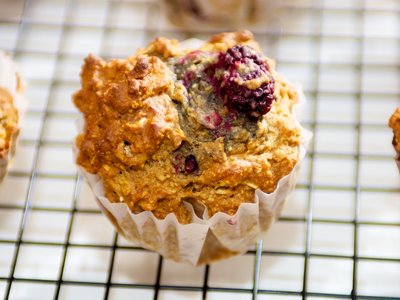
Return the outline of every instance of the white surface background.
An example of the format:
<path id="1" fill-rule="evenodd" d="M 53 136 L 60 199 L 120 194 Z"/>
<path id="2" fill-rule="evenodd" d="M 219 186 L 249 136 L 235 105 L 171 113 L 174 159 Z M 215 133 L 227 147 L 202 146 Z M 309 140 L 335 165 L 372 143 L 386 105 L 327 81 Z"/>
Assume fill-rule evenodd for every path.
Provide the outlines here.
<path id="1" fill-rule="evenodd" d="M 400 105 L 400 4 L 398 0 L 339 1 L 335 0 L 285 0 L 283 9 L 269 27 L 253 28 L 267 55 L 277 59 L 278 70 L 291 80 L 302 83 L 309 101 L 303 123 L 316 134 L 306 158 L 296 192 L 287 204 L 282 217 L 265 236 L 260 266 L 258 299 L 302 299 L 302 293 L 309 299 L 350 299 L 354 287 L 357 296 L 400 298 L 400 186 L 399 173 L 393 160 L 392 133 L 387 127 L 387 120 L 396 107 Z M 69 145 L 75 134 L 74 123 L 77 113 L 71 102 L 71 93 L 78 89 L 80 67 L 83 59 L 89 52 L 108 57 L 126 57 L 158 35 L 183 39 L 190 37 L 206 38 L 211 33 L 198 30 L 192 32 L 170 26 L 153 1 L 36 0 L 28 2 L 22 15 L 23 1 L 14 1 L 13 9 L 4 10 L 12 1 L 0 0 L 0 49 L 10 52 L 18 63 L 26 83 L 30 104 L 17 154 L 8 176 L 0 186 L 0 298 L 15 299 L 202 299 L 206 273 L 208 277 L 206 299 L 252 299 L 253 279 L 255 257 L 254 252 L 214 264 L 209 268 L 180 265 L 170 261 L 160 261 L 158 255 L 138 248 L 116 236 L 112 227 L 100 213 L 86 184 L 77 176 Z M 19 25 L 21 15 L 24 24 Z"/>

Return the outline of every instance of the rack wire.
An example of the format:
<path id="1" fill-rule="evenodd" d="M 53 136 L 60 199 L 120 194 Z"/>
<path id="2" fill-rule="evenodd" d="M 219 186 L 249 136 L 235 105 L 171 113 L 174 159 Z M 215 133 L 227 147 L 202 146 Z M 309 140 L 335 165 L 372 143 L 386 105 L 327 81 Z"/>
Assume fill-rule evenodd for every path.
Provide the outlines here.
<path id="1" fill-rule="evenodd" d="M 134 0 L 119 1 L 69 0 L 29 0 L 13 2 L 13 12 L 4 15 L 5 1 L 0 2 L 0 48 L 10 53 L 20 65 L 21 72 L 27 82 L 27 94 L 30 104 L 16 157 L 8 175 L 0 187 L 0 295 L 5 299 L 331 299 L 400 299 L 400 221 L 399 176 L 394 162 L 390 131 L 386 124 L 390 115 L 400 103 L 400 6 L 397 0 L 376 1 L 372 0 L 335 1 L 331 0 L 280 1 L 281 9 L 274 27 L 252 29 L 268 56 L 276 58 L 278 69 L 292 80 L 303 84 L 309 102 L 303 122 L 314 134 L 295 193 L 288 203 L 282 217 L 256 246 L 245 255 L 204 267 L 193 267 L 176 264 L 119 237 L 101 214 L 86 184 L 74 167 L 70 148 L 77 113 L 70 101 L 70 94 L 79 88 L 79 71 L 83 58 L 90 52 L 106 57 L 125 57 L 157 36 L 177 37 L 181 40 L 190 37 L 204 38 L 212 34 L 210 30 L 184 30 L 168 24 L 156 1 Z"/>

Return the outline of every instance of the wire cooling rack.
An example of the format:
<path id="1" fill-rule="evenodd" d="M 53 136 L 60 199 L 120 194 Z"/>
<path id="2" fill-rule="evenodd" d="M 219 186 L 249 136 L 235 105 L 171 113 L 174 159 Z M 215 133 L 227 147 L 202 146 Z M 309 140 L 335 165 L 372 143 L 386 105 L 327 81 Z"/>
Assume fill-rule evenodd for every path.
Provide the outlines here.
<path id="1" fill-rule="evenodd" d="M 287 204 L 282 217 L 254 248 L 246 254 L 208 266 L 192 267 L 168 261 L 119 237 L 98 209 L 86 184 L 77 173 L 72 160 L 71 141 L 75 135 L 74 124 L 77 114 L 70 100 L 71 93 L 79 88 L 79 73 L 83 58 L 90 52 L 106 57 L 126 57 L 158 35 L 183 39 L 191 37 L 207 38 L 211 32 L 199 28 L 194 32 L 169 26 L 155 1 L 112 1 L 44 0 L 18 1 L 0 0 L 0 49 L 7 51 L 15 58 L 27 83 L 27 93 L 30 103 L 16 157 L 8 175 L 0 187 L 0 298 L 9 299 L 314 299 L 400 299 L 400 197 L 399 176 L 394 162 L 390 131 L 387 127 L 387 119 L 400 103 L 400 3 L 396 0 L 339 1 L 335 0 L 280 1 L 281 7 L 269 27 L 252 28 L 268 56 L 276 58 L 279 71 L 292 80 L 303 84 L 308 101 L 303 122 L 314 134 L 295 193 Z"/>

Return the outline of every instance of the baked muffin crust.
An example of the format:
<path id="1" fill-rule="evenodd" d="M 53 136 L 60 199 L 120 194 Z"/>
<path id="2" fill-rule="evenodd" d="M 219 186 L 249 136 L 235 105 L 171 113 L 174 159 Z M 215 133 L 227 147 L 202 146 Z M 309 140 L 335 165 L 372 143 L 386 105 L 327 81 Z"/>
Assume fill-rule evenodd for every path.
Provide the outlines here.
<path id="1" fill-rule="evenodd" d="M 393 140 L 393 145 L 399 156 L 400 154 L 400 107 L 398 108 L 397 108 L 389 120 L 389 125 L 393 130 L 394 135 Z"/>
<path id="2" fill-rule="evenodd" d="M 0 159 L 5 157 L 8 152 L 12 149 L 12 145 L 13 137 L 19 133 L 18 125 L 18 111 L 14 106 L 12 97 L 8 91 L 0 87 Z"/>
<path id="3" fill-rule="evenodd" d="M 242 113 L 228 108 L 219 101 L 213 88 L 204 77 L 208 67 L 217 61 L 220 53 L 224 53 L 234 46 L 249 47 L 250 51 L 259 52 L 259 47 L 250 32 L 225 33 L 214 36 L 197 51 L 182 49 L 177 41 L 159 38 L 127 60 L 113 60 L 106 62 L 92 55 L 86 59 L 81 73 L 82 87 L 73 97 L 74 102 L 83 114 L 86 126 L 83 134 L 77 137 L 76 143 L 79 150 L 77 162 L 89 172 L 102 177 L 106 197 L 113 202 L 125 202 L 133 212 L 152 211 L 156 217 L 163 218 L 170 213 L 174 213 L 180 223 L 189 223 L 192 215 L 185 202 L 189 202 L 198 208 L 201 203 L 207 208 L 209 217 L 220 211 L 233 215 L 241 203 L 254 201 L 254 189 L 272 192 L 281 178 L 290 173 L 298 161 L 302 129 L 292 114 L 293 107 L 298 101 L 299 96 L 293 87 L 287 84 L 274 70 L 274 63 L 266 57 L 262 58 L 268 67 L 264 79 L 247 88 L 253 91 L 274 80 L 273 101 L 267 113 L 252 120 Z M 185 82 L 181 61 L 194 56 L 197 61 L 183 67 L 185 71 L 192 67 L 198 81 L 192 79 L 189 87 Z M 240 86 L 249 83 L 237 81 Z"/>

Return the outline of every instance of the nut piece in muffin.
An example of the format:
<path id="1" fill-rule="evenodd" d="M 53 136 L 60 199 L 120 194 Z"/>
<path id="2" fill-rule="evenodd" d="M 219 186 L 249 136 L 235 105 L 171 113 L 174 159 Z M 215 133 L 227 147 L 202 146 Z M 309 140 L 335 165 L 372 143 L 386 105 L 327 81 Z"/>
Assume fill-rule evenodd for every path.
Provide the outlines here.
<path id="1" fill-rule="evenodd" d="M 396 159 L 397 163 L 400 169 L 400 107 L 395 110 L 395 111 L 389 120 L 389 127 L 392 128 L 394 136 L 393 137 L 392 143 L 397 154 Z"/>
<path id="2" fill-rule="evenodd" d="M 194 217 L 188 206 L 190 202 L 199 217 L 209 218 L 219 212 L 234 215 L 242 203 L 254 203 L 257 188 L 269 194 L 275 190 L 280 179 L 291 172 L 300 159 L 301 128 L 292 111 L 299 99 L 298 92 L 275 71 L 273 61 L 264 56 L 250 31 L 216 34 L 198 49 L 189 49 L 181 47 L 178 41 L 159 38 L 130 58 L 105 61 L 92 55 L 86 58 L 81 75 L 82 88 L 73 96 L 74 103 L 83 114 L 85 125 L 84 132 L 75 139 L 78 150 L 77 163 L 90 173 L 99 175 L 102 180 L 106 197 L 113 203 L 126 203 L 134 214 L 150 210 L 158 219 L 163 219 L 172 212 L 182 224 L 190 223 Z"/>
<path id="3" fill-rule="evenodd" d="M 7 171 L 8 162 L 14 154 L 16 145 L 16 141 L 19 133 L 20 115 L 16 102 L 20 100 L 22 91 L 23 90 L 21 80 L 17 72 L 13 63 L 9 57 L 0 52 L 0 181 L 3 179 Z"/>

